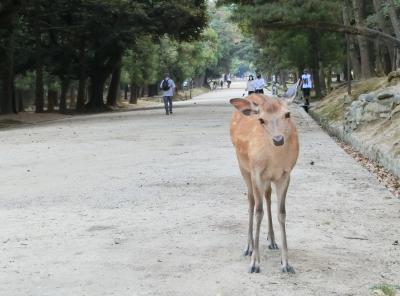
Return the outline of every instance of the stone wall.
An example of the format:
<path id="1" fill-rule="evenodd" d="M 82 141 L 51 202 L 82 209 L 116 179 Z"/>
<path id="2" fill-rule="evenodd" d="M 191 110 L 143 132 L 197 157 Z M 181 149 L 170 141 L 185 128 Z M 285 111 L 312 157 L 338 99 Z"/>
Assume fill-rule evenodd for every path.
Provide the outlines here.
<path id="1" fill-rule="evenodd" d="M 347 132 L 351 132 L 363 124 L 382 119 L 389 119 L 396 113 L 400 111 L 400 87 L 396 86 L 392 86 L 378 91 L 360 95 L 357 100 L 353 101 L 349 109 L 345 115 L 345 127 Z"/>
<path id="2" fill-rule="evenodd" d="M 356 100 L 343 94 L 342 98 L 348 102 L 348 107 L 344 111 L 343 119 L 330 118 L 315 107 L 310 109 L 311 116 L 317 121 L 332 135 L 344 141 L 365 155 L 372 160 L 382 165 L 400 178 L 400 86 L 398 83 L 400 79 L 400 70 L 389 76 L 387 87 L 359 95 Z"/>

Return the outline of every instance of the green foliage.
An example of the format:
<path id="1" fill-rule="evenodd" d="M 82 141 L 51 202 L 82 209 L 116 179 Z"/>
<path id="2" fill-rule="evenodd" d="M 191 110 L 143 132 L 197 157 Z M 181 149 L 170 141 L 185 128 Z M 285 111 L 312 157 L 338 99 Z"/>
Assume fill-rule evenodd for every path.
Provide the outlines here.
<path id="1" fill-rule="evenodd" d="M 305 28 L 301 28 L 278 30 L 270 28 L 277 22 L 288 24 L 303 22 L 341 22 L 341 7 L 342 1 L 336 0 L 307 0 L 303 1 L 295 0 L 280 1 L 276 0 L 219 0 L 218 4 L 227 6 L 232 16 L 232 20 L 236 23 L 243 33 L 249 36 L 254 36 L 255 43 L 252 47 L 260 50 L 253 50 L 252 55 L 255 71 L 273 74 L 281 73 L 282 69 L 298 73 L 305 68 L 313 69 L 314 82 L 318 85 L 317 94 L 320 95 L 319 78 L 317 74 L 321 65 L 323 69 L 336 70 L 341 70 L 344 62 L 344 43 L 343 36 L 327 32 L 311 31 Z"/>
<path id="2" fill-rule="evenodd" d="M 134 83 L 136 85 L 150 84 L 156 82 L 158 78 L 159 68 L 159 59 L 160 61 L 159 50 L 160 46 L 155 44 L 150 36 L 144 36 L 137 39 L 134 45 L 131 49 L 126 52 L 123 62 L 124 68 L 124 72 L 126 72 L 130 82 Z"/>
<path id="3" fill-rule="evenodd" d="M 236 75 L 241 75 L 245 72 L 254 69 L 254 62 L 256 54 L 256 49 L 254 45 L 254 39 L 251 35 L 244 36 L 238 25 L 231 20 L 232 14 L 232 8 L 228 6 L 217 7 L 211 3 L 210 6 L 210 26 L 217 34 L 217 44 L 218 48 L 217 63 L 214 65 L 208 68 L 209 75 L 215 78 L 220 77 L 222 73 L 226 73 L 230 72 Z"/>
<path id="4" fill-rule="evenodd" d="M 29 1 L 13 0 L 0 3 L 0 57 L 8 55 L 9 47 L 16 60 L 7 63 L 15 65 L 13 73 L 22 75 L 36 69 L 38 64 L 49 74 L 61 80 L 76 80 L 89 77 L 91 86 L 90 97 L 91 105 L 102 106 L 104 84 L 117 66 L 124 52 L 128 50 L 124 62 L 130 61 L 130 67 L 122 75 L 122 80 L 134 80 L 140 83 L 154 83 L 160 74 L 159 55 L 160 45 L 155 45 L 154 40 L 169 38 L 174 45 L 171 50 L 178 52 L 175 45 L 184 42 L 192 42 L 204 38 L 202 34 L 207 23 L 207 0 L 173 0 L 169 1 L 155 0 L 128 1 L 124 0 L 35 0 Z M 205 50 L 200 50 L 194 45 L 192 52 L 200 52 L 198 59 L 210 60 Z M 203 66 L 199 61 L 195 68 L 195 72 Z M 52 78 L 46 82 L 53 85 Z M 185 68 L 184 73 L 188 72 Z"/>
<path id="5" fill-rule="evenodd" d="M 400 287 L 398 287 L 385 283 L 381 283 L 383 284 L 374 285 L 371 289 L 373 293 L 378 292 L 378 293 L 382 293 L 387 296 L 395 296 L 396 294 L 396 289 Z M 378 294 L 376 295 L 380 295 L 382 294 Z"/>

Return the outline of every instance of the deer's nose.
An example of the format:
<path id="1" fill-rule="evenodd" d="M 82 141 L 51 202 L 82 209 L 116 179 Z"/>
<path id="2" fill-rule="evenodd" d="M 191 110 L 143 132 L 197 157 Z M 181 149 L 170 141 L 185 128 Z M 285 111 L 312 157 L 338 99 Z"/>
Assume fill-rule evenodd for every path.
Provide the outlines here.
<path id="1" fill-rule="evenodd" d="M 275 146 L 280 146 L 284 144 L 284 137 L 281 135 L 277 135 L 279 136 L 273 136 L 273 142 Z"/>

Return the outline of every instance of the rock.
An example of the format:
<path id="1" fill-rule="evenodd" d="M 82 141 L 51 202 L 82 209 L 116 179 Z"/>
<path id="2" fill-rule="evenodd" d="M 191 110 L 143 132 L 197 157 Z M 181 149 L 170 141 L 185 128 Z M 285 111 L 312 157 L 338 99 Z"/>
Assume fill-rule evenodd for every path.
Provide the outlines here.
<path id="1" fill-rule="evenodd" d="M 366 105 L 364 109 L 367 112 L 378 114 L 379 113 L 390 113 L 392 109 L 393 102 L 390 101 L 386 102 L 381 101 L 377 102 L 372 102 Z"/>
<path id="2" fill-rule="evenodd" d="M 393 71 L 388 74 L 388 82 L 394 82 L 391 80 L 396 80 L 396 82 L 400 81 L 400 70 L 396 70 L 398 71 Z"/>
<path id="3" fill-rule="evenodd" d="M 395 96 L 394 95 L 393 93 L 383 93 L 377 96 L 378 101 L 379 100 L 382 100 L 387 99 Z"/>
<path id="4" fill-rule="evenodd" d="M 381 290 L 376 289 L 372 291 L 372 295 L 375 296 L 386 296 L 386 294 Z"/>
<path id="5" fill-rule="evenodd" d="M 372 93 L 362 94 L 360 95 L 358 99 L 359 100 L 365 102 L 370 102 L 374 101 L 375 97 L 374 93 L 370 92 Z"/>
<path id="6" fill-rule="evenodd" d="M 400 104 L 400 94 L 398 94 L 393 97 L 393 102 L 396 104 Z"/>
<path id="7" fill-rule="evenodd" d="M 390 118 L 397 112 L 396 106 L 400 106 L 400 88 L 396 86 L 397 87 L 389 87 L 381 90 L 359 95 L 357 100 L 353 101 L 348 108 L 345 117 L 345 132 L 349 133 L 355 130 L 364 123 Z M 349 99 L 347 95 L 343 99 Z"/>
<path id="8" fill-rule="evenodd" d="M 378 117 L 383 118 L 390 118 L 390 114 L 388 113 L 382 113 L 378 115 L 380 116 Z"/>
<path id="9" fill-rule="evenodd" d="M 390 115 L 390 117 L 393 117 L 395 114 L 400 112 L 400 105 L 397 105 L 392 111 Z"/>

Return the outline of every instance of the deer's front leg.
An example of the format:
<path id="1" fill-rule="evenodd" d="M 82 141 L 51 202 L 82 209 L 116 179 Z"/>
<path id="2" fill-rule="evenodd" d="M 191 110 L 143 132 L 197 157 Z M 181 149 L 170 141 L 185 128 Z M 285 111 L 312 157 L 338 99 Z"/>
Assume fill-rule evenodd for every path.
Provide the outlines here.
<path id="1" fill-rule="evenodd" d="M 251 262 L 249 270 L 250 273 L 260 273 L 260 256 L 259 247 L 260 229 L 263 216 L 264 213 L 263 208 L 263 195 L 267 186 L 262 186 L 266 184 L 263 184 L 256 180 L 253 184 L 253 189 L 255 205 L 256 228 L 254 243 L 254 248 L 253 253 L 251 258 Z"/>
<path id="2" fill-rule="evenodd" d="M 285 201 L 291 175 L 287 174 L 280 179 L 276 184 L 277 195 L 278 199 L 278 220 L 280 225 L 281 233 L 282 247 L 281 254 L 282 272 L 295 273 L 294 268 L 289 265 L 288 260 L 288 251 L 286 233 L 286 229 L 285 225 L 286 217 Z"/>

